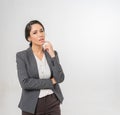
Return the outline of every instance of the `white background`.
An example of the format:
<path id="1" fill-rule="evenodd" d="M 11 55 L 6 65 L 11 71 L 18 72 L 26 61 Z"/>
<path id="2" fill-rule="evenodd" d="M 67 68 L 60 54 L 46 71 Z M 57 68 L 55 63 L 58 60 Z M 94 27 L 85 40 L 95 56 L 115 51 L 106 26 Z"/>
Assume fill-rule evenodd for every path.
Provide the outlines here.
<path id="1" fill-rule="evenodd" d="M 27 23 L 31 20 L 36 19 L 42 22 L 45 27 L 46 31 L 46 39 L 52 42 L 53 46 L 58 52 L 61 64 L 63 68 L 65 75 L 65 81 L 61 85 L 62 91 L 64 95 L 64 101 L 61 107 L 62 115 L 120 115 L 120 1 L 118 0 L 1 0 L 0 3 L 0 115 L 7 115 L 9 114 L 14 115 L 21 115 L 21 110 L 17 107 L 18 105 L 21 94 L 21 89 L 18 81 L 16 69 L 16 52 L 28 48 L 28 44 L 24 37 L 24 29 Z"/>

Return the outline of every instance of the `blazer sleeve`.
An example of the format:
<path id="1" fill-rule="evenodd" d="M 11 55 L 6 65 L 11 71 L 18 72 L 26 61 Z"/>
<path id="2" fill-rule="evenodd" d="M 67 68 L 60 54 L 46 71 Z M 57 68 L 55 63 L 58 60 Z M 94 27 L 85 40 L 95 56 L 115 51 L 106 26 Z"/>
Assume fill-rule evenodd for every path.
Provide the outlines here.
<path id="1" fill-rule="evenodd" d="M 26 66 L 24 58 L 21 57 L 23 56 L 19 53 L 17 53 L 16 56 L 17 69 L 18 77 L 21 87 L 26 90 L 32 90 L 47 89 L 52 89 L 53 87 L 52 81 L 49 79 L 45 79 L 33 78 L 29 77 L 26 69 Z"/>
<path id="2" fill-rule="evenodd" d="M 59 83 L 60 83 L 64 81 L 65 75 L 64 77 L 64 72 L 63 71 L 60 63 L 59 60 L 57 52 L 55 50 L 55 57 L 51 58 L 52 64 L 52 72 L 53 76 L 58 84 Z"/>

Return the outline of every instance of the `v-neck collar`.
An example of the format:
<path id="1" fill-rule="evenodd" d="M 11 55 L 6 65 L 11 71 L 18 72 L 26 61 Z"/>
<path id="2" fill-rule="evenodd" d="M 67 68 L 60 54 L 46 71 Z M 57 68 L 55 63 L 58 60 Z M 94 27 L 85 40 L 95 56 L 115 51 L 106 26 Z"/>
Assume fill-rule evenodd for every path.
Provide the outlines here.
<path id="1" fill-rule="evenodd" d="M 45 58 L 45 54 L 44 53 L 42 59 L 40 59 L 33 53 L 36 59 L 41 62 L 44 62 Z"/>

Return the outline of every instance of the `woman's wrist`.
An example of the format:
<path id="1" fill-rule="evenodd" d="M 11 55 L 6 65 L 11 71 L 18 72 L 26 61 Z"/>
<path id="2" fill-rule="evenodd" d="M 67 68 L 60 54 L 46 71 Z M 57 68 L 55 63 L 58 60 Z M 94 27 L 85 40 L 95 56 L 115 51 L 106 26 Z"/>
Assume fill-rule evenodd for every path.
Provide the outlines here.
<path id="1" fill-rule="evenodd" d="M 50 53 L 51 58 L 54 58 L 55 56 L 55 55 L 54 51 Z"/>

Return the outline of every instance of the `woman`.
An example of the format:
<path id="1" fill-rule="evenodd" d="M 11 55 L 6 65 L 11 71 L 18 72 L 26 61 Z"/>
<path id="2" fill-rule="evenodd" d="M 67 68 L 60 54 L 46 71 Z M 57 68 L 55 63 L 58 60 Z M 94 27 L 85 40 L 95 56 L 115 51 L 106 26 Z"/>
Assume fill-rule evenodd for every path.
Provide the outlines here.
<path id="1" fill-rule="evenodd" d="M 57 53 L 53 48 L 50 42 L 46 42 L 45 39 L 45 31 L 44 27 L 39 21 L 35 20 L 29 22 L 26 26 L 25 31 L 25 36 L 26 40 L 30 42 L 30 47 L 27 49 L 23 51 L 18 52 L 16 55 L 17 69 L 19 81 L 22 89 L 22 93 L 21 98 L 19 105 L 22 111 L 22 115 L 59 115 L 61 114 L 60 107 L 60 103 L 62 103 L 63 99 L 63 94 L 62 96 L 61 90 L 59 86 L 59 83 L 63 82 L 64 78 L 64 74 L 60 64 L 59 61 Z"/>

